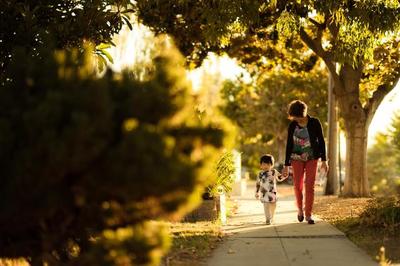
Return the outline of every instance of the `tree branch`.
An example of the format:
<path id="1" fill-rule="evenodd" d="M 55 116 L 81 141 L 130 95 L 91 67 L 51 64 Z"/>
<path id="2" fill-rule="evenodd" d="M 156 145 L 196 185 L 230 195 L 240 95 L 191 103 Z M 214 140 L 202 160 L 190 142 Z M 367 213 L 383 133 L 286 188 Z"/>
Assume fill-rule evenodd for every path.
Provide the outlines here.
<path id="1" fill-rule="evenodd" d="M 386 83 L 379 86 L 375 92 L 374 90 L 372 97 L 368 99 L 368 101 L 365 107 L 364 108 L 366 112 L 367 118 L 367 125 L 369 126 L 376 111 L 386 95 L 396 86 L 400 79 L 400 74 L 398 74 L 393 80 L 389 81 Z"/>
<path id="2" fill-rule="evenodd" d="M 314 18 L 309 18 L 309 21 L 317 27 L 317 34 L 315 39 L 314 40 L 315 43 L 320 47 L 321 51 L 324 51 L 322 47 L 322 38 L 323 32 L 326 28 L 326 23 L 320 23 L 313 19 Z"/>
<path id="3" fill-rule="evenodd" d="M 336 63 L 332 60 L 330 56 L 325 57 L 327 58 L 323 58 L 324 61 L 330 73 L 334 83 L 334 94 L 338 96 L 344 93 L 344 86 L 342 81 L 336 71 Z"/>
<path id="4" fill-rule="evenodd" d="M 344 91 L 344 87 L 342 82 L 339 77 L 339 76 L 336 71 L 336 65 L 333 60 L 331 54 L 325 51 L 322 46 L 321 41 L 322 37 L 322 33 L 321 32 L 321 37 L 314 39 L 311 38 L 304 29 L 302 26 L 300 29 L 300 37 L 305 44 L 316 54 L 321 58 L 322 58 L 330 72 L 332 76 L 334 83 L 334 90 L 335 94 L 340 94 L 340 92 Z"/>
<path id="5" fill-rule="evenodd" d="M 307 33 L 304 29 L 302 26 L 300 29 L 300 37 L 305 44 L 319 56 L 323 59 L 324 55 L 325 52 L 322 47 L 321 42 L 316 41 L 318 40 L 313 40 Z"/>
<path id="6" fill-rule="evenodd" d="M 326 23 L 324 22 L 325 23 L 320 23 L 315 20 L 312 18 L 308 18 L 310 22 L 314 24 L 318 29 L 322 29 L 322 30 L 326 28 Z"/>
<path id="7" fill-rule="evenodd" d="M 335 22 L 334 22 L 330 19 L 328 19 L 326 23 L 327 25 L 327 27 L 333 38 L 333 40 L 336 40 L 337 37 L 339 32 L 339 28 Z M 327 17 L 327 15 L 324 16 Z"/>

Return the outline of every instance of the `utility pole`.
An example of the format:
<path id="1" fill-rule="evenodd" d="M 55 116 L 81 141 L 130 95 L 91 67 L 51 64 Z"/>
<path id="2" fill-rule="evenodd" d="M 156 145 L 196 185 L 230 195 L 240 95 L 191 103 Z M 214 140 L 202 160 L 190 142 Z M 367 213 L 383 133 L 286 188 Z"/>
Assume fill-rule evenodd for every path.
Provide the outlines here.
<path id="1" fill-rule="evenodd" d="M 331 73 L 329 73 L 328 84 L 328 151 L 329 167 L 329 171 L 327 175 L 327 180 L 325 190 L 325 195 L 336 195 L 338 191 L 338 185 L 337 164 L 338 130 L 337 108 L 336 98 L 333 91 L 333 82 Z"/>

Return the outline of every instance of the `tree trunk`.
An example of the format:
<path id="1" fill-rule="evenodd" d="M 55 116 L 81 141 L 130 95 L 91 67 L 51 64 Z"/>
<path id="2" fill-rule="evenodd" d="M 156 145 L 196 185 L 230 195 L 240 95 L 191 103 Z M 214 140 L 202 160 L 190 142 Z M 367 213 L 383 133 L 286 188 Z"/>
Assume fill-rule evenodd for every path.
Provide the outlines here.
<path id="1" fill-rule="evenodd" d="M 355 122 L 353 126 L 345 129 L 346 139 L 346 151 L 345 170 L 346 168 L 345 177 L 345 181 L 343 195 L 347 197 L 366 197 L 370 196 L 370 191 L 369 184 L 367 176 L 367 171 L 366 162 L 368 131 L 363 123 Z"/>
<path id="2" fill-rule="evenodd" d="M 285 139 L 277 138 L 278 155 L 277 162 L 282 163 L 284 163 L 286 154 L 286 144 Z"/>
<path id="3" fill-rule="evenodd" d="M 340 90 L 340 95 L 336 94 L 337 99 L 341 114 L 344 120 L 344 130 L 346 137 L 345 181 L 344 186 L 343 195 L 347 197 L 361 197 L 370 196 L 370 191 L 366 168 L 367 141 L 369 121 L 369 118 L 360 101 L 360 85 L 362 70 L 360 69 L 354 69 L 352 66 L 344 64 L 340 71 L 340 78 L 344 87 Z"/>
<path id="4" fill-rule="evenodd" d="M 327 180 L 325 188 L 325 195 L 333 195 L 337 194 L 338 190 L 337 160 L 337 146 L 338 132 L 336 102 L 336 98 L 333 93 L 333 81 L 331 75 L 329 75 L 329 80 L 328 87 L 329 85 L 328 114 L 328 151 L 329 167 L 329 171 L 327 175 Z"/>

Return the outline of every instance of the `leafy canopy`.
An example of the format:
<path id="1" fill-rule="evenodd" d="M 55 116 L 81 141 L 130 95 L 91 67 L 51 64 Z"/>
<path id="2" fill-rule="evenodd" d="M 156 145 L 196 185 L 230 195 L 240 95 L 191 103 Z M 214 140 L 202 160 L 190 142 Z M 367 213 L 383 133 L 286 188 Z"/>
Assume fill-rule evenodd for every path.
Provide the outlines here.
<path id="1" fill-rule="evenodd" d="M 259 41 L 267 41 L 277 36 L 289 38 L 303 29 L 316 34 L 314 38 L 319 38 L 320 30 L 330 28 L 330 36 L 326 36 L 326 45 L 337 62 L 344 61 L 355 63 L 371 55 L 371 50 L 380 38 L 387 34 L 393 34 L 399 31 L 400 1 L 366 0 L 362 1 L 346 0 L 339 1 L 333 0 L 316 0 L 312 1 L 292 0 L 279 0 L 271 1 L 249 0 L 241 1 L 237 0 L 227 1 L 199 1 L 195 2 L 186 0 L 164 1 L 154 1 L 137 0 L 135 9 L 141 21 L 152 28 L 157 33 L 162 32 L 170 34 L 174 37 L 183 53 L 193 60 L 200 60 L 205 57 L 208 51 L 222 51 L 231 45 L 233 41 L 244 37 L 253 36 Z"/>
<path id="2" fill-rule="evenodd" d="M 132 10 L 132 3 L 128 0 L 96 0 L 92 1 L 78 0 L 73 1 L 53 0 L 38 0 L 34 1 L 16 0 L 5 0 L 1 2 L 0 19 L 0 70 L 3 71 L 6 66 L 12 59 L 12 50 L 18 46 L 25 47 L 34 54 L 38 54 L 41 47 L 52 46 L 55 44 L 56 48 L 79 47 L 83 48 L 82 42 L 90 42 L 96 45 L 105 44 L 112 44 L 112 38 L 114 34 L 118 33 L 123 25 L 126 24 L 131 27 L 128 15 Z M 104 47 L 99 47 L 98 52 L 104 57 L 111 59 Z"/>

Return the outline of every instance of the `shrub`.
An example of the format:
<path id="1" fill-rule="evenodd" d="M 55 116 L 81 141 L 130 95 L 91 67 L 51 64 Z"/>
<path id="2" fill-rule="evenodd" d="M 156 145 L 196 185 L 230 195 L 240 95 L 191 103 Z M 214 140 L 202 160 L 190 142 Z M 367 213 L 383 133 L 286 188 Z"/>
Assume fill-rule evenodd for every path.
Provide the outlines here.
<path id="1" fill-rule="evenodd" d="M 211 194 L 214 195 L 218 193 L 218 189 L 223 189 L 223 191 L 228 193 L 232 190 L 233 182 L 234 184 L 236 170 L 235 161 L 237 156 L 236 156 L 235 152 L 231 151 L 227 152 L 225 152 L 220 158 L 217 163 L 215 173 L 216 171 L 216 180 L 215 184 L 211 187 Z"/>
<path id="2" fill-rule="evenodd" d="M 28 259 L 32 265 L 57 265 L 66 263 L 73 265 L 156 265 L 169 245 L 162 226 L 150 221 L 184 214 L 194 205 L 208 181 L 204 178 L 211 167 L 217 148 L 222 145 L 222 132 L 217 125 L 206 124 L 198 119 L 187 91 L 189 87 L 186 81 L 182 58 L 173 50 L 166 51 L 155 60 L 155 72 L 144 81 L 135 80 L 128 72 L 119 75 L 109 70 L 103 77 L 98 77 L 93 69 L 92 54 L 76 51 L 43 51 L 40 58 L 31 56 L 24 49 L 17 49 L 0 83 L 0 164 L 2 171 L 0 182 L 0 257 L 16 258 L 21 257 Z"/>
<path id="3" fill-rule="evenodd" d="M 393 197 L 389 197 L 375 198 L 370 200 L 366 208 L 362 214 L 361 212 L 360 219 L 360 223 L 367 226 L 376 227 L 383 227 L 391 229 L 400 228 L 400 199 L 397 197 L 391 196 Z"/>

